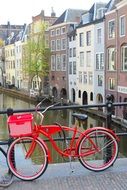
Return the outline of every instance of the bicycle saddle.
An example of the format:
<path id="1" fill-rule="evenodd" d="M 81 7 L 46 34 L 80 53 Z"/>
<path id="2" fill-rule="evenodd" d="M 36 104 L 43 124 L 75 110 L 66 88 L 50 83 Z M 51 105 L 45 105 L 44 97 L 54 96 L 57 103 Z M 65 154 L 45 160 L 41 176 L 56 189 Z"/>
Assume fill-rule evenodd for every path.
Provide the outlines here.
<path id="1" fill-rule="evenodd" d="M 72 116 L 79 120 L 85 121 L 88 117 L 86 114 L 73 113 Z"/>

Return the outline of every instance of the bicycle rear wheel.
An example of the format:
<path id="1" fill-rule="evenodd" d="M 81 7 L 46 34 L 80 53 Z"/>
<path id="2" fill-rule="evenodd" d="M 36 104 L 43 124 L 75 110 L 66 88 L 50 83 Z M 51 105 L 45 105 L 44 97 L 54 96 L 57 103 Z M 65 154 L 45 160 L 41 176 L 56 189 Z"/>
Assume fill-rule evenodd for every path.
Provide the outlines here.
<path id="1" fill-rule="evenodd" d="M 23 138 L 19 138 L 13 141 L 8 150 L 7 155 L 7 161 L 10 169 L 15 176 L 23 180 L 29 181 L 32 180 L 36 179 L 42 175 L 46 169 L 48 164 L 48 157 L 46 149 L 44 145 L 37 139 L 35 140 L 31 137 L 21 137 Z M 31 149 L 31 147 L 34 147 L 33 150 L 29 156 L 28 155 L 28 154 Z"/>
<path id="2" fill-rule="evenodd" d="M 102 171 L 110 167 L 115 161 L 117 157 L 118 153 L 118 145 L 117 141 L 113 135 L 105 130 L 101 129 L 94 129 L 82 138 L 79 144 L 78 148 L 79 160 L 83 166 L 90 170 L 95 171 Z"/>

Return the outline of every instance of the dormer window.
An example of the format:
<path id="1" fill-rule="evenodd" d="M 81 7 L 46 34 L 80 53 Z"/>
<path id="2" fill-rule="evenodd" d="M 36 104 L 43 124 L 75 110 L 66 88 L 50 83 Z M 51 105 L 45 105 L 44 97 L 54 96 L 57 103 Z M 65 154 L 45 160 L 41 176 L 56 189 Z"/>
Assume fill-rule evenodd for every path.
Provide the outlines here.
<path id="1" fill-rule="evenodd" d="M 106 11 L 106 8 L 99 8 L 97 11 L 97 19 L 99 19 L 103 18 Z"/>

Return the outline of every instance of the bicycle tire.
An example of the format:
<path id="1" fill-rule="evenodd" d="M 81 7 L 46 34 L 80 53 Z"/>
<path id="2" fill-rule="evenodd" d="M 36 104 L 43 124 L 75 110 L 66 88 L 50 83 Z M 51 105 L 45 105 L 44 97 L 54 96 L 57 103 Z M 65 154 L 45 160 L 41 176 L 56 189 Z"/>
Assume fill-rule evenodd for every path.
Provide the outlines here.
<path id="1" fill-rule="evenodd" d="M 13 141 L 9 148 L 8 147 L 7 156 L 7 161 L 10 169 L 13 174 L 18 178 L 26 181 L 30 181 L 38 178 L 44 173 L 47 167 L 48 163 L 48 157 L 46 149 L 44 145 L 37 139 L 35 140 L 31 137 L 22 137 Z M 35 145 L 34 150 L 29 157 L 26 158 L 26 156 L 28 152 L 30 149 L 32 142 L 35 142 Z"/>
<path id="2" fill-rule="evenodd" d="M 94 171 L 102 171 L 112 166 L 116 159 L 118 154 L 118 145 L 117 141 L 113 135 L 109 132 L 105 130 L 101 129 L 93 129 L 93 130 L 86 134 L 86 135 L 85 137 L 84 135 L 79 143 L 78 148 L 79 160 L 82 165 L 88 169 Z M 91 150 L 91 154 L 89 154 L 90 152 Z M 95 145 L 96 147 L 96 148 L 94 147 Z M 87 155 L 87 156 L 85 155 L 86 153 Z M 92 152 L 93 150 L 93 154 Z"/>
<path id="3" fill-rule="evenodd" d="M 0 187 L 7 187 L 12 183 L 12 179 L 13 175 L 10 171 L 8 167 L 7 160 L 7 155 L 5 151 L 1 146 L 0 148 Z M 5 178 L 9 177 L 8 178 L 10 179 L 6 180 L 6 181 L 5 183 Z"/>

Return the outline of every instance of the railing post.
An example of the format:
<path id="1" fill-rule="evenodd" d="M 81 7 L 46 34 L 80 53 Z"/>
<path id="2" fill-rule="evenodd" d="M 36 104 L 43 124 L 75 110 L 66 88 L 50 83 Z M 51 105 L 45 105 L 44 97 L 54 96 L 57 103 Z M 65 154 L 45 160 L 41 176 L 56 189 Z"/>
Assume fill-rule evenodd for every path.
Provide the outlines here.
<path id="1" fill-rule="evenodd" d="M 113 107 L 113 106 L 112 102 L 113 104 L 112 99 L 112 95 L 110 94 L 109 93 L 106 97 L 107 100 L 106 103 L 107 112 L 106 117 L 106 128 L 111 129 L 112 113 Z"/>
<path id="2" fill-rule="evenodd" d="M 15 150 L 13 149 L 12 153 L 11 153 L 11 158 L 13 161 L 12 161 L 15 168 Z M 7 109 L 7 114 L 9 118 L 9 116 L 13 115 L 13 109 L 12 108 L 9 108 Z M 13 138 L 10 138 L 10 140 L 9 140 L 9 147 L 13 140 Z M 11 173 L 11 171 L 9 170 L 9 173 Z M 8 129 L 9 130 L 9 129 Z M 10 131 L 9 131 L 10 132 Z"/>
<path id="3" fill-rule="evenodd" d="M 106 128 L 111 129 L 112 114 L 113 107 L 112 96 L 113 95 L 109 94 L 106 96 L 107 101 L 106 102 L 107 113 L 106 120 Z M 105 161 L 106 163 L 111 159 L 112 155 L 112 145 L 109 145 L 106 149 L 106 154 Z M 108 138 L 104 139 L 107 141 L 108 141 Z"/>

